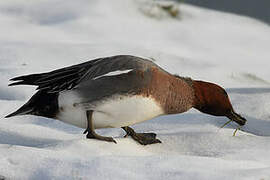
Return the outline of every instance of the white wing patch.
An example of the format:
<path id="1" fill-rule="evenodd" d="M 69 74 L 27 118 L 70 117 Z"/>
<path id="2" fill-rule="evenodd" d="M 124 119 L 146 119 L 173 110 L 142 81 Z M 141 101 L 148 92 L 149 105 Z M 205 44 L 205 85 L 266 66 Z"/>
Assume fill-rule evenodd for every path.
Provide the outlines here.
<path id="1" fill-rule="evenodd" d="M 120 70 L 110 72 L 106 74 L 101 75 L 94 78 L 91 80 L 95 80 L 105 76 L 114 76 L 122 74 L 125 74 L 133 70 L 134 69 L 127 69 L 129 70 L 124 70 L 120 71 Z"/>

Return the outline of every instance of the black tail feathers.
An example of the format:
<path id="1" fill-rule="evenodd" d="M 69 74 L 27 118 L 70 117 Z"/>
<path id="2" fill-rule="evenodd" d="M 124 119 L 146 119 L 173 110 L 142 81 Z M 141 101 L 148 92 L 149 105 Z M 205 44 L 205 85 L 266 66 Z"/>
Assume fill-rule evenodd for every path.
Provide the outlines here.
<path id="1" fill-rule="evenodd" d="M 32 107 L 27 106 L 27 104 L 26 104 L 20 108 L 16 111 L 4 117 L 7 118 L 20 115 L 32 114 L 34 112 L 34 108 Z"/>
<path id="2" fill-rule="evenodd" d="M 9 80 L 12 81 L 16 81 L 18 82 L 14 82 L 10 84 L 9 85 L 9 86 L 22 85 L 37 85 L 36 82 L 39 79 L 43 77 L 41 76 L 45 76 L 43 75 L 47 73 L 42 73 L 44 74 L 34 74 L 22 76 L 16 77 L 12 79 Z"/>
<path id="3" fill-rule="evenodd" d="M 46 117 L 50 118 L 54 118 L 55 116 L 58 111 L 58 93 L 48 93 L 45 91 L 38 91 L 37 93 L 33 95 L 29 101 L 16 111 L 6 116 L 5 118 L 7 118 L 20 115 L 24 115 L 28 114 Z"/>

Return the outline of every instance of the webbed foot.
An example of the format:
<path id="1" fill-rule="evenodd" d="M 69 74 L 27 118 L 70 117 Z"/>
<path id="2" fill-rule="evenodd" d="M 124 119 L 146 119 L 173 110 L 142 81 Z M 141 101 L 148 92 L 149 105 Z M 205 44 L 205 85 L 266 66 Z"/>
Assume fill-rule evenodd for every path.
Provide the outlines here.
<path id="1" fill-rule="evenodd" d="M 91 129 L 86 129 L 84 132 L 85 135 L 87 132 L 86 138 L 89 139 L 96 139 L 109 142 L 113 142 L 117 144 L 117 142 L 111 137 L 102 136 L 95 133 L 96 132 L 89 130 Z"/>
<path id="2" fill-rule="evenodd" d="M 104 141 L 117 143 L 112 137 L 108 137 L 99 135 L 96 133 L 94 128 L 92 119 L 93 111 L 91 110 L 87 111 L 86 110 L 87 124 L 87 128 L 84 132 L 85 135 L 87 132 L 86 138 L 91 139 L 96 139 Z"/>
<path id="3" fill-rule="evenodd" d="M 122 127 L 122 129 L 124 129 L 127 134 L 123 137 L 131 136 L 132 138 L 133 139 L 142 145 L 146 145 L 160 143 L 162 142 L 158 139 L 156 139 L 156 134 L 154 133 L 137 133 L 131 128 L 127 126 L 126 127 Z"/>

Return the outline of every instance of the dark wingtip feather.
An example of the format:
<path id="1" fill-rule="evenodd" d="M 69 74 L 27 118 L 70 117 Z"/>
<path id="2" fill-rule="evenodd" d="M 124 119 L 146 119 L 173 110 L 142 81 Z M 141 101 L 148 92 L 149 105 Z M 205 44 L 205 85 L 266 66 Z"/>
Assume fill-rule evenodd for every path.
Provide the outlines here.
<path id="1" fill-rule="evenodd" d="M 21 115 L 32 114 L 30 113 L 34 111 L 34 108 L 27 105 L 24 105 L 16 111 L 6 116 L 5 117 L 5 118 L 9 118 L 15 116 Z"/>
<path id="2" fill-rule="evenodd" d="M 8 85 L 8 86 L 12 86 L 19 85 L 23 82 L 19 81 L 21 82 L 15 82 Z"/>
<path id="3" fill-rule="evenodd" d="M 41 78 L 43 74 L 47 74 L 45 73 L 41 74 L 33 74 L 21 76 L 10 79 L 10 81 L 20 81 L 18 82 L 12 83 L 11 86 L 14 85 L 26 84 L 29 85 L 35 85 L 35 81 L 36 81 Z"/>
<path id="4" fill-rule="evenodd" d="M 10 81 L 16 81 L 21 80 L 17 78 L 19 77 L 16 77 L 9 80 Z"/>
<path id="5" fill-rule="evenodd" d="M 18 112 L 16 111 L 4 117 L 7 118 L 8 118 L 18 115 Z"/>
<path id="6" fill-rule="evenodd" d="M 3 118 L 9 118 L 13 116 L 16 116 L 12 114 L 14 113 L 12 113 L 8 115 Z"/>
<path id="7" fill-rule="evenodd" d="M 24 81 L 18 81 L 20 82 L 15 82 L 8 85 L 9 86 L 23 85 L 34 85 L 34 84 Z"/>
<path id="8" fill-rule="evenodd" d="M 55 70 L 50 72 L 38 74 L 33 74 L 21 76 L 10 79 L 10 81 L 16 81 L 9 84 L 9 86 L 24 85 L 29 85 L 38 86 L 36 90 L 44 90 L 51 93 L 59 92 L 65 90 L 69 90 L 76 86 L 80 81 L 86 77 L 89 72 L 88 70 L 92 67 L 94 63 L 100 61 L 100 59 L 96 59 L 98 60 L 95 60 L 80 64 L 60 69 Z"/>
<path id="9" fill-rule="evenodd" d="M 10 79 L 10 81 L 15 81 L 24 80 L 25 78 L 25 76 L 21 76 L 17 77 Z"/>

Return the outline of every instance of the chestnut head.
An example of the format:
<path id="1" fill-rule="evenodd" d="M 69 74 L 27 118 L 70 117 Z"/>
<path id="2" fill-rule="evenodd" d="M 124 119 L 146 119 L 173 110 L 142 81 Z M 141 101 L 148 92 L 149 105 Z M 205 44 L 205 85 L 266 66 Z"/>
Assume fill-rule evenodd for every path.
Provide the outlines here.
<path id="1" fill-rule="evenodd" d="M 246 123 L 246 119 L 241 116 L 235 112 L 232 106 L 228 95 L 226 91 L 221 87 L 215 84 L 207 82 L 201 81 L 193 81 L 193 85 L 195 97 L 194 100 L 193 107 L 204 113 L 216 116 L 225 116 L 232 120 L 240 125 L 244 125 Z"/>

